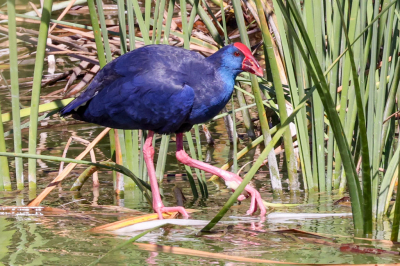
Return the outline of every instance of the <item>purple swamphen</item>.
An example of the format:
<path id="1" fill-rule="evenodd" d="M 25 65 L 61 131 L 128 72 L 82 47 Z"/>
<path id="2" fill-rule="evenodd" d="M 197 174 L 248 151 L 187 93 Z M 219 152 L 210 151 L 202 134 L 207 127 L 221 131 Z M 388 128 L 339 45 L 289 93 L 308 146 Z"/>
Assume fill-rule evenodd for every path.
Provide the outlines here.
<path id="1" fill-rule="evenodd" d="M 187 218 L 187 211 L 182 207 L 164 207 L 160 196 L 153 163 L 154 149 L 151 144 L 155 132 L 161 134 L 167 134 L 176 133 L 177 159 L 186 165 L 200 169 L 218 176 L 224 179 L 228 187 L 235 189 L 243 181 L 238 175 L 190 158 L 183 148 L 183 132 L 189 131 L 193 125 L 206 122 L 218 114 L 229 100 L 233 91 L 236 76 L 244 70 L 262 77 L 262 69 L 245 44 L 237 43 L 226 46 L 207 58 L 193 51 L 166 45 L 150 45 L 134 50 L 119 57 L 106 65 L 97 75 L 85 91 L 64 108 L 61 112 L 62 116 L 71 115 L 76 119 L 108 127 L 120 129 L 140 129 L 149 131 L 143 149 L 144 157 L 148 171 L 153 198 L 153 209 L 162 220 L 162 212 L 177 211 Z M 266 211 L 259 193 L 256 189 L 250 186 L 246 186 L 246 190 L 251 196 L 251 204 L 247 214 L 253 214 L 259 206 L 261 217 L 265 215 Z M 242 201 L 246 197 L 241 195 L 238 199 Z"/>

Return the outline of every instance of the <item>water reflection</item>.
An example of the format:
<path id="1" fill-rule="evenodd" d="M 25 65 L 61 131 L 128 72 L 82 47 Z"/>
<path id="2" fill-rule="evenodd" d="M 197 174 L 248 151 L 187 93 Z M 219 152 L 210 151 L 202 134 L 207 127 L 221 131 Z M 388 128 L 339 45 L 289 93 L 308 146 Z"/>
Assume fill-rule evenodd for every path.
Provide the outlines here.
<path id="1" fill-rule="evenodd" d="M 340 251 L 342 244 L 353 243 L 361 247 L 365 245 L 386 250 L 397 250 L 397 246 L 389 245 L 385 242 L 352 239 L 352 217 L 332 217 L 312 219 L 294 219 L 287 223 L 267 221 L 263 224 L 243 215 L 248 206 L 246 201 L 242 205 L 233 207 L 224 219 L 228 224 L 220 223 L 211 234 L 197 235 L 202 226 L 179 226 L 167 225 L 144 236 L 138 242 L 169 246 L 175 246 L 209 252 L 213 252 L 251 258 L 308 263 L 387 263 L 400 261 L 397 256 L 389 254 L 382 255 L 358 254 Z M 0 216 L 0 262 L 15 265 L 24 264 L 85 265 L 90 263 L 139 232 L 124 235 L 96 234 L 85 232 L 88 229 L 136 214 L 93 208 L 94 204 L 105 205 L 111 203 L 113 198 L 104 198 L 112 189 L 112 184 L 103 185 L 93 193 L 90 184 L 83 188 L 80 201 L 73 197 L 65 200 L 74 204 L 57 205 L 70 210 L 67 215 L 23 216 Z M 200 264 L 221 263 L 218 259 L 169 254 L 162 252 L 139 250 L 130 245 L 103 258 L 101 264 L 127 264 L 135 262 L 147 264 L 187 264 L 190 260 Z M 193 206 L 204 211 L 192 214 L 191 219 L 209 220 L 229 197 L 231 193 L 216 193 L 212 183 L 208 189 L 213 193 L 208 201 L 200 200 L 193 202 L 188 201 L 186 207 Z M 333 205 L 331 196 L 320 195 L 316 197 L 310 197 L 306 203 L 312 203 L 289 211 L 302 213 L 313 212 L 349 212 L 349 207 Z M 133 192 L 126 194 L 123 203 L 127 207 L 144 211 L 149 211 L 141 194 Z M 379 231 L 375 232 L 375 236 L 388 239 L 391 225 L 385 221 Z M 167 183 L 165 187 L 165 201 L 173 204 L 172 185 Z M 322 236 L 300 235 L 289 229 L 298 229 L 308 232 L 320 234 Z M 187 196 L 191 189 L 184 180 L 178 183 Z M 1 193 L 0 203 L 5 202 L 8 197 Z M 272 195 L 263 193 L 263 198 L 272 198 Z M 291 196 L 284 194 L 283 199 L 287 201 Z M 13 195 L 15 201 L 21 195 Z M 81 200 L 86 198 L 94 201 Z"/>

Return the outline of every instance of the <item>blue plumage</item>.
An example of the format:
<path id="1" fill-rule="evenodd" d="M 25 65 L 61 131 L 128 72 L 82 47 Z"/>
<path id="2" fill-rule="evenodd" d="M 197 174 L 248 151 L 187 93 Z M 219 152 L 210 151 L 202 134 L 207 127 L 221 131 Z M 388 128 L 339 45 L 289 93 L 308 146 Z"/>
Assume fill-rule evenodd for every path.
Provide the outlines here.
<path id="1" fill-rule="evenodd" d="M 194 124 L 206 122 L 219 113 L 229 100 L 232 93 L 235 79 L 238 74 L 243 71 L 242 64 L 245 57 L 241 50 L 233 45 L 226 46 L 207 59 L 195 52 L 167 45 L 149 45 L 130 52 L 112 61 L 103 68 L 84 92 L 61 111 L 62 116 L 71 115 L 77 119 L 109 127 L 121 129 L 138 129 L 151 130 L 160 134 L 178 133 L 190 130 Z"/>

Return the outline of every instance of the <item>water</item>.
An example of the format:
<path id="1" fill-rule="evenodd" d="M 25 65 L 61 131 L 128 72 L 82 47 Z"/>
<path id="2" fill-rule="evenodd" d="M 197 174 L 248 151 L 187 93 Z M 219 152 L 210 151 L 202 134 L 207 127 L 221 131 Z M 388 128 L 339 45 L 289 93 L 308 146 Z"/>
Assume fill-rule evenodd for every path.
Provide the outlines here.
<path id="1" fill-rule="evenodd" d="M 90 180 L 85 184 L 80 193 L 68 192 L 75 178 L 86 168 L 79 165 L 62 184 L 62 187 L 56 189 L 43 201 L 42 205 L 64 209 L 69 212 L 62 214 L 12 215 L 8 213 L 0 213 L 0 264 L 9 265 L 88 265 L 137 233 L 113 234 L 87 232 L 91 228 L 126 218 L 141 215 L 137 212 L 152 212 L 138 191 L 126 191 L 124 199 L 116 198 L 113 191 L 112 174 L 108 171 L 99 171 L 100 185 L 99 191 L 93 190 Z M 338 217 L 298 220 L 269 220 L 261 224 L 244 215 L 249 205 L 248 200 L 239 205 L 234 205 L 223 220 L 234 224 L 217 224 L 212 234 L 198 235 L 201 226 L 173 226 L 167 225 L 140 238 L 137 242 L 185 248 L 219 254 L 261 259 L 303 263 L 391 263 L 400 261 L 398 256 L 389 254 L 377 255 L 340 252 L 340 245 L 347 243 L 356 243 L 361 246 L 396 251 L 399 247 L 384 241 L 373 241 L 353 239 L 353 226 L 351 217 Z M 164 202 L 166 206 L 174 206 L 176 201 L 172 193 L 173 185 L 179 186 L 187 199 L 184 207 L 201 210 L 193 214 L 190 219 L 211 220 L 231 195 L 230 191 L 218 188 L 214 183 L 208 183 L 210 199 L 193 201 L 187 177 L 174 176 L 184 172 L 183 167 L 177 163 L 174 155 L 175 143 L 171 140 L 167 161 L 167 175 L 163 181 Z M 211 265 L 253 265 L 248 261 L 237 262 L 205 256 L 182 255 L 163 252 L 148 252 L 131 244 L 104 257 L 99 264 L 106 265 Z M 84 124 L 67 125 L 56 116 L 40 122 L 39 152 L 43 155 L 61 156 L 65 145 L 71 135 L 91 140 L 104 129 L 96 125 Z M 306 195 L 292 196 L 286 191 L 281 200 L 286 203 L 303 203 L 307 206 L 272 211 L 303 213 L 346 213 L 351 211 L 349 207 L 333 205 L 336 196 L 318 195 L 312 196 Z M 216 142 L 213 148 L 207 147 L 204 137 L 202 143 L 203 154 L 212 165 L 220 166 L 226 162 L 231 155 L 232 151 L 221 119 L 210 124 L 209 128 Z M 57 174 L 59 163 L 47 161 L 38 161 L 38 192 L 45 188 Z M 25 190 L 13 192 L 0 192 L 0 205 L 9 206 L 24 206 L 30 201 L 29 191 Z M 256 176 L 254 184 L 265 200 L 280 202 L 272 196 L 266 169 L 261 169 L 260 175 Z M 109 159 L 110 154 L 107 137 L 95 147 L 97 161 Z M 378 239 L 389 239 L 391 225 L 385 221 L 379 230 L 374 232 L 374 237 Z M 60 73 L 72 67 L 77 62 L 72 62 L 61 56 L 57 56 L 58 60 L 56 73 Z M 21 78 L 32 77 L 33 69 L 32 60 L 20 65 L 19 73 Z M 9 91 L 2 89 L 0 94 L 3 113 L 10 111 Z M 78 23 L 88 23 L 88 13 L 79 12 L 64 19 Z M 327 234 L 325 238 L 296 234 L 292 231 L 277 232 L 284 229 L 297 229 L 320 234 Z M 72 143 L 67 156 L 73 158 L 83 150 L 82 144 Z M 42 90 L 43 95 L 62 88 L 66 83 L 62 82 Z M 23 150 L 27 150 L 29 133 L 25 128 L 23 132 Z M 241 160 L 239 166 L 253 159 L 254 153 L 259 152 L 254 150 Z M 29 87 L 21 89 L 21 95 L 29 96 Z M 13 145 L 11 136 L 7 140 L 7 147 L 11 150 Z M 115 11 L 109 13 L 108 19 L 115 19 Z M 29 101 L 25 99 L 20 102 L 29 107 Z M 244 139 L 239 149 L 248 143 L 248 139 Z M 250 164 L 242 171 L 246 172 L 250 168 Z M 24 160 L 24 168 L 27 169 L 27 160 Z M 120 207 L 136 210 L 130 212 Z M 7 122 L 6 129 L 10 129 L 11 125 Z M 8 78 L 7 69 L 3 74 Z"/>
<path id="2" fill-rule="evenodd" d="M 232 207 L 223 221 L 236 221 L 234 225 L 221 223 L 215 227 L 212 234 L 198 235 L 201 226 L 166 226 L 155 230 L 141 238 L 136 242 L 186 248 L 203 251 L 243 257 L 302 263 L 390 263 L 399 261 L 398 256 L 388 254 L 380 255 L 371 255 L 340 252 L 341 244 L 350 243 L 388 250 L 398 250 L 398 245 L 390 245 L 386 242 L 376 242 L 356 240 L 352 237 L 352 217 L 344 217 L 283 221 L 267 220 L 263 225 L 243 215 L 248 207 L 248 200 L 241 205 Z M 83 190 L 79 201 L 70 193 L 53 193 L 50 198 L 55 205 L 69 211 L 61 215 L 0 215 L 0 240 L 2 244 L 0 251 L 0 261 L 6 265 L 87 265 L 139 232 L 116 235 L 103 233 L 91 233 L 86 230 L 121 219 L 139 215 L 136 213 L 118 212 L 106 206 L 113 205 L 112 185 L 102 184 L 98 204 L 105 206 L 102 208 L 91 206 L 93 197 L 89 183 Z M 162 252 L 147 252 L 131 244 L 108 255 L 101 260 L 102 265 L 127 265 L 173 265 L 177 264 L 194 265 L 226 264 L 231 265 L 251 265 L 251 263 L 233 262 L 213 258 L 178 255 Z M 210 220 L 230 195 L 215 191 L 215 187 L 210 184 L 209 188 L 212 196 L 204 203 L 192 207 L 203 211 L 191 215 L 191 219 Z M 327 213 L 338 212 L 342 213 L 350 211 L 348 207 L 335 205 L 330 197 L 306 199 L 314 204 L 283 211 L 296 212 L 316 212 Z M 290 231 L 277 232 L 284 229 L 298 229 L 313 233 L 324 234 L 325 238 L 296 234 Z M 174 201 L 170 193 L 173 183 L 167 183 L 164 187 L 166 205 L 173 205 Z M 124 202 L 139 211 L 149 211 L 143 204 L 128 199 Z M 0 203 L 21 196 L 2 192 Z M 185 195 L 191 194 L 187 182 L 180 181 L 177 186 L 182 187 Z M 377 233 L 383 238 L 387 239 L 390 233 L 388 224 L 383 231 Z M 262 193 L 263 198 L 268 200 L 272 196 L 268 193 Z M 304 201 L 302 196 L 298 201 Z"/>

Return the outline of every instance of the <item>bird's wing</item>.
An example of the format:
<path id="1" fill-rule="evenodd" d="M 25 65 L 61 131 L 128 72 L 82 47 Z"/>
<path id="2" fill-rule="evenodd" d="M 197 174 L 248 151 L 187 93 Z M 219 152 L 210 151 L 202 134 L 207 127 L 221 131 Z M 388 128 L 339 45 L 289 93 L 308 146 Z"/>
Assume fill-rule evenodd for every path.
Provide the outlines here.
<path id="1" fill-rule="evenodd" d="M 185 84 L 178 85 L 170 82 L 164 83 L 158 82 L 147 75 L 143 75 L 146 77 L 137 76 L 134 78 L 121 78 L 117 80 L 111 85 L 99 92 L 98 96 L 92 99 L 90 103 L 87 107 L 83 115 L 87 117 L 96 123 L 116 128 L 153 130 L 159 133 L 172 133 L 177 131 L 190 115 L 194 100 L 194 91 L 189 85 Z M 142 78 L 146 78 L 147 82 L 143 82 Z"/>
<path id="2" fill-rule="evenodd" d="M 204 60 L 203 56 L 195 52 L 167 45 L 150 45 L 130 52 L 119 57 L 106 65 L 95 77 L 91 83 L 84 92 L 75 99 L 60 112 L 62 117 L 75 112 L 80 106 L 84 106 L 100 92 L 106 88 L 108 90 L 113 89 L 115 82 L 122 82 L 127 78 L 136 79 L 136 86 L 143 87 L 149 83 L 160 82 L 165 82 L 176 88 L 176 83 L 181 88 L 187 72 L 186 66 L 187 62 Z"/>
<path id="3" fill-rule="evenodd" d="M 80 106 L 84 106 L 87 102 L 97 95 L 100 91 L 110 85 L 116 80 L 122 76 L 114 70 L 115 62 L 116 64 L 115 60 L 108 64 L 97 74 L 93 80 L 85 90 L 81 94 L 65 107 L 60 111 L 61 116 L 65 116 L 68 115 L 75 110 L 76 111 Z"/>

